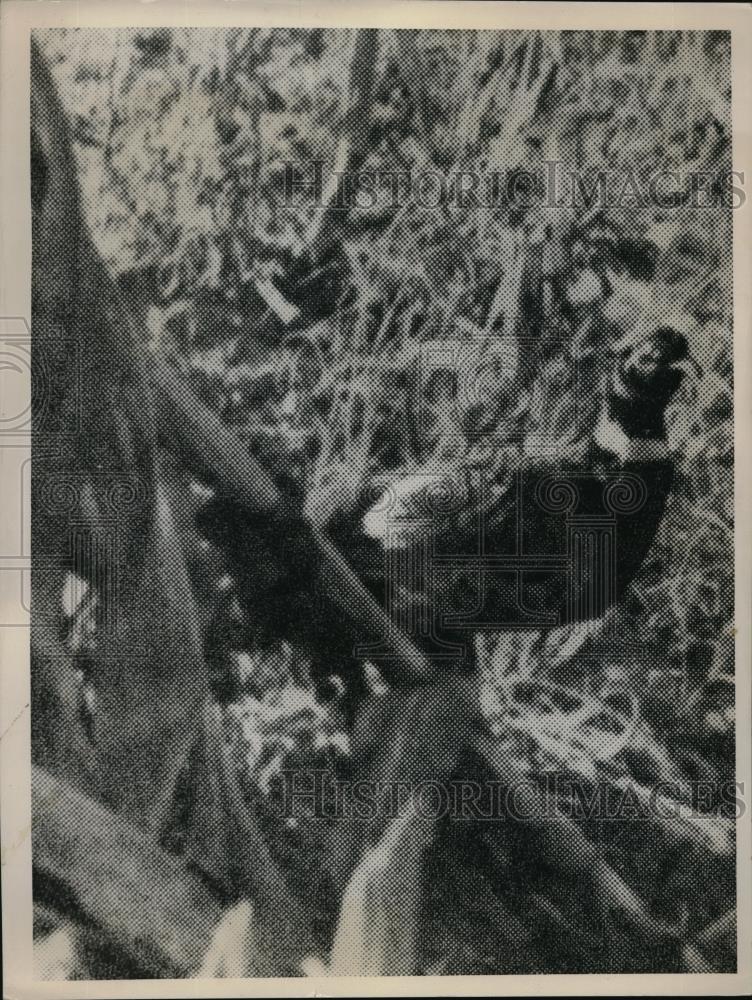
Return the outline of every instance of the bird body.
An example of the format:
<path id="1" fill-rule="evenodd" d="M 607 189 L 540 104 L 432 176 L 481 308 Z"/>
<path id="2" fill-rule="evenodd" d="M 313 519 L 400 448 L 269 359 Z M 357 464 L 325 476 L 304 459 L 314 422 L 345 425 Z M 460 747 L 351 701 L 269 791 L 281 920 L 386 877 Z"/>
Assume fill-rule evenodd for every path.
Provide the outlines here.
<path id="1" fill-rule="evenodd" d="M 623 595 L 642 564 L 658 529 L 673 482 L 673 464 L 666 440 L 665 408 L 681 383 L 687 352 L 686 338 L 672 330 L 656 330 L 624 349 L 614 362 L 587 445 L 573 463 L 527 451 L 524 445 L 472 452 L 465 460 L 422 466 L 386 482 L 374 504 L 365 495 L 349 514 L 328 526 L 329 537 L 399 631 L 406 633 L 436 666 L 472 669 L 474 634 L 513 628 L 545 629 L 600 617 Z M 304 559 L 306 530 L 303 522 L 287 544 L 281 544 L 298 521 L 286 514 L 284 522 L 251 517 L 221 497 L 203 511 L 198 524 L 228 553 L 244 606 L 253 609 L 254 620 L 285 628 L 285 636 L 303 640 L 327 672 L 353 679 L 352 659 L 394 667 L 394 647 L 389 635 L 357 634 L 341 614 L 330 614 L 317 598 L 316 564 Z M 273 568 L 274 585 L 259 586 Z"/>

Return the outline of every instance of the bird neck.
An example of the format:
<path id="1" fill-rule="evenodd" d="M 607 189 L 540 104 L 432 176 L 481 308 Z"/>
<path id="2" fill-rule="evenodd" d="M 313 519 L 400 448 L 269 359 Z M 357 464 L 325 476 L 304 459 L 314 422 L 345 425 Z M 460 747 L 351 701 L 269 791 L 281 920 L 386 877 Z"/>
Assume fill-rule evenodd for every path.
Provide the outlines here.
<path id="1" fill-rule="evenodd" d="M 621 371 L 616 371 L 606 403 L 609 418 L 619 424 L 626 435 L 631 438 L 655 440 L 665 440 L 666 436 L 665 409 L 676 388 L 675 372 L 668 372 L 653 379 L 648 387 L 629 385 Z"/>
<path id="2" fill-rule="evenodd" d="M 595 429 L 594 440 L 599 448 L 616 456 L 623 462 L 644 461 L 662 461 L 668 456 L 664 411 L 667 399 L 664 386 L 660 386 L 654 395 L 634 391 L 617 371 L 614 376 L 609 393 L 603 403 Z"/>

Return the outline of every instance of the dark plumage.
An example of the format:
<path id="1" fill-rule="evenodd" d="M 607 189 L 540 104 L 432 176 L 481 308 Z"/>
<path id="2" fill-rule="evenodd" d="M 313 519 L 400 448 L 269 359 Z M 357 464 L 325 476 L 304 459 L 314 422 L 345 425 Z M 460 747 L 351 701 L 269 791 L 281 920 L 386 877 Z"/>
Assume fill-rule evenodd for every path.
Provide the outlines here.
<path id="1" fill-rule="evenodd" d="M 393 618 L 439 665 L 468 666 L 472 664 L 472 638 L 476 631 L 514 627 L 550 627 L 600 616 L 621 597 L 642 564 L 663 515 L 674 474 L 666 443 L 665 409 L 682 381 L 689 348 L 685 336 L 661 327 L 625 349 L 617 357 L 585 461 L 570 468 L 530 455 L 496 463 L 497 468 L 467 465 L 430 469 L 395 480 L 375 504 L 362 503 L 349 520 L 332 525 L 331 536 L 356 572 Z M 239 588 L 254 619 L 310 646 L 326 672 L 349 673 L 353 646 L 373 638 L 355 635 L 342 619 L 318 605 L 314 567 L 303 558 L 305 529 L 296 519 L 264 524 L 245 515 L 229 501 L 216 501 L 204 510 L 201 527 L 228 552 Z M 378 662 L 382 653 L 377 638 L 358 657 Z"/>

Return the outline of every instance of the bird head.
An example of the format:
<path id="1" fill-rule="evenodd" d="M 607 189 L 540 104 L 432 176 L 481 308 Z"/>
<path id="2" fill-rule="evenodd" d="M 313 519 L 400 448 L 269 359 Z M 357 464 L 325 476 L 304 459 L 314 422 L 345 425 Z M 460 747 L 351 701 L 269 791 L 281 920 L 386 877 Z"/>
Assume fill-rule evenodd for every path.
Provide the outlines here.
<path id="1" fill-rule="evenodd" d="M 644 336 L 622 349 L 618 371 L 620 380 L 629 393 L 644 398 L 649 397 L 657 392 L 662 396 L 670 387 L 670 395 L 677 390 L 688 370 L 694 369 L 700 375 L 701 370 L 689 353 L 689 344 L 685 335 L 668 326 L 663 326 L 651 331 Z"/>
<path id="2" fill-rule="evenodd" d="M 610 418 L 616 421 L 628 438 L 664 439 L 666 434 L 665 415 L 666 408 L 690 370 L 701 371 L 690 355 L 688 338 L 673 327 L 667 325 L 647 328 L 623 343 L 617 353 L 608 400 Z"/>

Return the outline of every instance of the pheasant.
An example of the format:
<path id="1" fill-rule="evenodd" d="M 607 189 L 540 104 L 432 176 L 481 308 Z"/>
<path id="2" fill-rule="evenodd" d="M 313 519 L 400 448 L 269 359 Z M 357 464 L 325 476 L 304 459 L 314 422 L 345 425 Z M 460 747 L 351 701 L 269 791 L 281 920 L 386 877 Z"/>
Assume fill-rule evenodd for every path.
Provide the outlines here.
<path id="1" fill-rule="evenodd" d="M 468 661 L 471 633 L 492 628 L 556 626 L 599 616 L 621 597 L 645 558 L 663 514 L 674 475 L 666 440 L 665 409 L 682 382 L 689 354 L 686 336 L 667 327 L 656 329 L 622 350 L 613 367 L 584 459 L 569 466 L 546 457 L 504 451 L 497 457 L 485 451 L 486 463 L 459 463 L 441 468 L 427 467 L 389 483 L 377 501 L 334 530 L 334 537 L 359 574 L 404 628 L 437 659 Z"/>
<path id="2" fill-rule="evenodd" d="M 481 450 L 485 461 L 463 461 L 406 475 L 388 484 L 375 504 L 372 495 L 329 529 L 329 535 L 359 577 L 394 620 L 437 665 L 472 669 L 472 634 L 482 630 L 525 627 L 546 628 L 599 617 L 622 596 L 644 560 L 664 512 L 673 479 L 673 465 L 666 442 L 665 412 L 691 364 L 686 336 L 672 328 L 660 326 L 645 333 L 617 352 L 583 458 L 569 466 L 544 455 L 524 455 L 524 449 L 501 449 L 497 455 Z M 198 528 L 226 552 L 242 603 L 254 610 L 254 618 L 311 648 L 327 674 L 339 672 L 358 687 L 352 667 L 354 645 L 357 659 L 379 663 L 390 658 L 389 643 L 357 634 L 316 602 L 315 568 L 300 555 L 307 549 L 300 541 L 307 529 L 302 519 L 258 520 L 227 498 L 217 497 L 200 511 Z M 301 509 L 302 502 L 291 499 L 290 507 Z"/>

